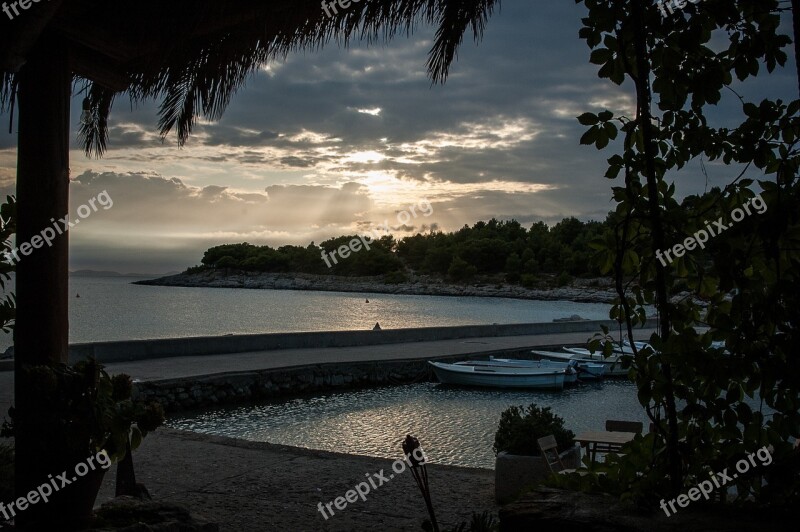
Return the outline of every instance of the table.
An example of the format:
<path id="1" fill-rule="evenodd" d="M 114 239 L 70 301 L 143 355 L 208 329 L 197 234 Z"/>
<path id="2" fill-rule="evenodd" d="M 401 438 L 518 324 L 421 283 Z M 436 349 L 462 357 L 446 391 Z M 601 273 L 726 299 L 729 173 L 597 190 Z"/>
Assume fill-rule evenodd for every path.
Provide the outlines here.
<path id="1" fill-rule="evenodd" d="M 621 449 L 622 445 L 634 439 L 637 433 L 627 432 L 590 431 L 579 434 L 575 439 L 582 447 L 586 448 L 588 455 L 593 463 L 596 457 L 597 452 L 617 452 Z"/>

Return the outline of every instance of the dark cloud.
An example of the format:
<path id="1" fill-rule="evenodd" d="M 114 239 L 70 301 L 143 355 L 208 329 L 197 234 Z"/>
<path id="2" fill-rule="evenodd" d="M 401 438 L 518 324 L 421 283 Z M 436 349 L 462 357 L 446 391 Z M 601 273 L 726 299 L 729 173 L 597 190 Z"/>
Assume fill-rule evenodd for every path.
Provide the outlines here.
<path id="1" fill-rule="evenodd" d="M 73 204 L 106 188 L 115 200 L 114 208 L 97 215 L 72 237 L 73 261 L 86 268 L 92 260 L 108 265 L 131 261 L 158 264 L 159 268 L 178 269 L 196 262 L 207 245 L 244 240 L 273 244 L 318 242 L 334 235 L 366 230 L 386 220 L 400 232 L 435 229 L 452 230 L 484 218 L 515 219 L 526 225 L 541 219 L 553 223 L 567 216 L 602 220 L 610 208 L 610 182 L 602 177 L 610 151 L 601 152 L 577 143 L 584 129 L 574 118 L 583 112 L 606 109 L 625 114 L 633 113 L 632 87 L 618 87 L 598 79 L 595 66 L 588 63 L 589 49 L 577 36 L 586 8 L 569 2 L 507 2 L 489 21 L 483 41 L 477 46 L 467 38 L 445 86 L 432 85 L 424 70 L 435 30 L 421 25 L 413 36 L 397 38 L 386 46 L 357 44 L 345 49 L 331 46 L 319 52 L 290 55 L 285 62 L 270 64 L 235 95 L 220 122 L 199 121 L 185 148 L 177 148 L 173 134 L 162 140 L 157 130 L 157 106 L 151 102 L 131 109 L 120 97 L 111 117 L 110 150 L 102 161 L 87 160 L 80 155 L 77 140 L 73 141 Z M 729 180 L 735 169 L 716 163 L 706 165 L 707 179 L 695 163 L 674 176 L 681 192 L 688 195 Z M 791 71 L 783 71 L 735 88 L 748 99 L 757 101 L 766 96 L 793 99 L 796 84 Z M 0 193 L 11 190 L 14 170 L 14 138 L 3 126 L 0 130 Z M 430 199 L 434 215 L 402 224 L 396 214 L 423 197 Z M 737 96 L 726 93 L 712 115 L 720 121 L 741 112 Z M 79 116 L 80 98 L 73 99 L 73 117 Z M 9 118 L 0 114 L 0 125 Z"/>
<path id="2" fill-rule="evenodd" d="M 302 159 L 298 157 L 292 156 L 282 157 L 279 162 L 284 165 L 293 167 L 302 168 L 314 167 L 314 162 L 308 159 Z"/>

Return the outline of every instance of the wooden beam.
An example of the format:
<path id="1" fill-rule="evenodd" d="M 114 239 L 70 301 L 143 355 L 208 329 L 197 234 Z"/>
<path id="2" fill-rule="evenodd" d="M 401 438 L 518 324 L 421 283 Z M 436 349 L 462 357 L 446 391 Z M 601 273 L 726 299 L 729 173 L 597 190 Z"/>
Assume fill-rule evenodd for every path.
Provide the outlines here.
<path id="1" fill-rule="evenodd" d="M 61 6 L 64 0 L 48 0 L 48 2 L 42 2 L 36 5 L 36 9 L 25 11 L 12 20 L 6 20 L 6 15 L 0 12 L 2 23 L 0 27 L 0 71 L 17 72 L 24 65 L 29 51 L 41 37 L 45 29 Z"/>
<path id="2" fill-rule="evenodd" d="M 16 268 L 16 287 L 17 307 L 14 334 L 15 356 L 15 420 L 16 458 L 15 493 L 26 494 L 47 480 L 47 475 L 75 466 L 65 463 L 66 442 L 57 441 L 50 426 L 35 414 L 43 399 L 39 390 L 27 385 L 26 371 L 30 366 L 67 362 L 68 334 L 68 238 L 59 220 L 68 213 L 69 154 L 69 125 L 71 82 L 67 48 L 64 43 L 42 39 L 27 55 L 27 61 L 18 74 L 18 112 L 17 227 L 16 242 L 18 261 Z M 59 529 L 38 527 L 43 520 L 68 518 L 56 510 L 52 500 L 49 504 L 31 505 L 26 511 L 17 513 L 17 526 L 24 529 Z M 57 228 L 64 232 L 52 239 L 49 246 L 43 239 L 43 231 Z"/>
<path id="3" fill-rule="evenodd" d="M 97 83 L 113 91 L 120 92 L 126 91 L 130 85 L 130 80 L 123 65 L 100 53 L 77 44 L 73 44 L 70 49 L 70 61 L 72 72 L 78 76 Z"/>

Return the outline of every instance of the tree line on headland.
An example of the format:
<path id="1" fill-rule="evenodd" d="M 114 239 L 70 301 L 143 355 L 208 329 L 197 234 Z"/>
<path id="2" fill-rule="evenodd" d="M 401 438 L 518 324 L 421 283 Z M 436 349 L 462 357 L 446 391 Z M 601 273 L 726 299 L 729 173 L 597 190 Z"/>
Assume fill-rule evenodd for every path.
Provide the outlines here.
<path id="1" fill-rule="evenodd" d="M 478 278 L 502 279 L 509 283 L 533 286 L 541 274 L 558 275 L 560 284 L 566 283 L 571 276 L 600 277 L 599 269 L 590 261 L 594 251 L 587 244 L 610 230 L 608 222 L 582 221 L 571 216 L 550 227 L 540 220 L 527 229 L 515 220 L 503 221 L 492 219 L 487 222 L 481 221 L 453 232 L 433 232 L 396 239 L 391 235 L 382 236 L 366 247 L 328 266 L 321 256 L 323 252 L 330 253 L 359 238 L 356 234 L 332 238 L 317 245 L 313 242 L 306 246 L 287 245 L 276 248 L 245 243 L 225 244 L 212 247 L 205 252 L 200 265 L 188 269 L 187 274 L 213 268 L 228 268 L 258 272 L 284 272 L 354 276 L 385 276 L 386 282 L 404 282 L 408 273 L 440 276 L 454 282 L 466 282 Z"/>

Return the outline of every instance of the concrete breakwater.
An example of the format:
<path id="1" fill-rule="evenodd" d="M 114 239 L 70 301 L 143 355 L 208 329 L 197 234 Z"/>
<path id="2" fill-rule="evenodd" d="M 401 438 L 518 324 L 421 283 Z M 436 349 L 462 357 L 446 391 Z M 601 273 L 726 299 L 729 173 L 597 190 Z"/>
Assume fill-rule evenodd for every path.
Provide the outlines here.
<path id="1" fill-rule="evenodd" d="M 167 412 L 198 408 L 229 405 L 262 399 L 276 398 L 307 393 L 383 385 L 401 384 L 428 380 L 432 377 L 425 360 L 415 361 L 379 362 L 339 364 L 335 363 L 285 369 L 277 369 L 189 378 L 135 383 L 135 397 L 160 402 Z"/>
<path id="2" fill-rule="evenodd" d="M 160 402 L 167 412 L 234 404 L 263 399 L 271 399 L 309 393 L 388 385 L 394 385 L 435 380 L 432 370 L 426 360 L 397 360 L 392 361 L 320 364 L 296 367 L 224 374 L 134 383 L 134 398 Z M 484 358 L 490 355 L 529 358 L 529 348 L 500 350 L 470 355 L 439 357 L 435 359 L 445 361 Z"/>
<path id="3" fill-rule="evenodd" d="M 587 332 L 592 333 L 599 332 L 602 324 L 614 331 L 619 325 L 613 320 L 582 321 L 516 324 L 471 325 L 463 326 L 351 331 L 337 331 L 238 335 L 102 342 L 69 345 L 69 359 L 71 363 L 91 356 L 102 363 L 109 363 L 171 357 L 213 355 L 277 350 L 286 349 L 348 347 L 459 339 Z"/>

